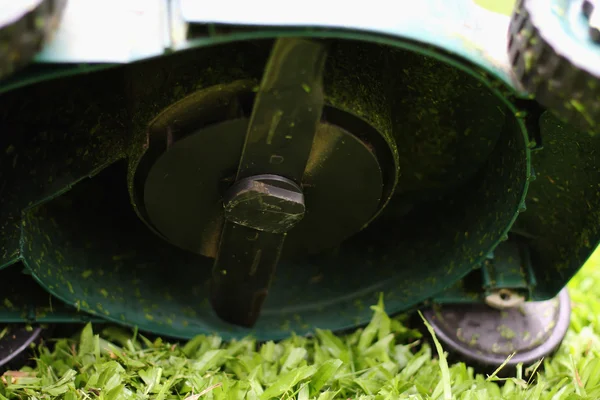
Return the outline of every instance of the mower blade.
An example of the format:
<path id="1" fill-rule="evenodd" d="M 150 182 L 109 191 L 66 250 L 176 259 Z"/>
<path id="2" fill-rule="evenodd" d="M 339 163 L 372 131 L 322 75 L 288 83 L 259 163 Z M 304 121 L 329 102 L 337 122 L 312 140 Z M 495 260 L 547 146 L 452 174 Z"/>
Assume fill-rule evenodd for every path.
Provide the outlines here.
<path id="1" fill-rule="evenodd" d="M 324 105 L 323 74 L 326 57 L 326 48 L 324 44 L 304 39 L 285 38 L 278 40 L 275 44 L 255 101 L 237 175 L 237 180 L 251 176 L 265 174 L 278 175 L 300 183 L 312 148 L 314 138 Z"/>
<path id="2" fill-rule="evenodd" d="M 283 247 L 285 235 L 260 231 L 226 221 L 223 229 L 218 253 L 213 271 L 211 290 L 211 299 L 212 307 L 220 318 L 227 322 L 246 327 L 252 327 L 256 322 L 265 299 Z"/>
<path id="3" fill-rule="evenodd" d="M 307 39 L 283 38 L 277 40 L 270 57 L 255 101 L 235 181 L 267 174 L 282 177 L 300 185 L 311 150 L 324 105 L 323 74 L 327 52 L 325 44 Z M 259 230 L 235 224 L 230 217 L 225 223 L 220 241 L 218 254 L 214 264 L 211 294 L 212 306 L 221 319 L 234 324 L 250 327 L 256 323 L 273 277 L 285 239 L 285 233 L 274 233 L 264 229 Z"/>

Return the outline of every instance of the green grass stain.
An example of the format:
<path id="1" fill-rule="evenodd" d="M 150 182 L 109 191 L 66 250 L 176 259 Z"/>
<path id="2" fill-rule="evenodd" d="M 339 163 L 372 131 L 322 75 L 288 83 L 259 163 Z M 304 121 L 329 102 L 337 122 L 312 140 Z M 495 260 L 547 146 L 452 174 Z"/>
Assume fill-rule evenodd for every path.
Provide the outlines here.
<path id="1" fill-rule="evenodd" d="M 475 346 L 477 343 L 480 336 L 479 334 L 473 334 L 469 343 L 470 346 Z"/>
<path id="2" fill-rule="evenodd" d="M 497 329 L 501 336 L 506 339 L 510 339 L 508 340 L 515 338 L 516 334 L 514 331 L 505 325 L 500 325 Z"/>

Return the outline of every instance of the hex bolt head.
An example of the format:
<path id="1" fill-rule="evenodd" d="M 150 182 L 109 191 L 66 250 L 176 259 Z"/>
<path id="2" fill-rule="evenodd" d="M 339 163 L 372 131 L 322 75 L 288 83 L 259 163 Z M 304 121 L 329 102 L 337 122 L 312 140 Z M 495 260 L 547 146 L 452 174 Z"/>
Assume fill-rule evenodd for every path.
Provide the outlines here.
<path id="1" fill-rule="evenodd" d="M 257 175 L 239 180 L 229 189 L 224 198 L 224 214 L 226 219 L 237 224 L 261 231 L 276 233 L 286 233 L 304 218 L 305 211 L 304 196 L 300 187 L 291 180 L 275 175 Z"/>

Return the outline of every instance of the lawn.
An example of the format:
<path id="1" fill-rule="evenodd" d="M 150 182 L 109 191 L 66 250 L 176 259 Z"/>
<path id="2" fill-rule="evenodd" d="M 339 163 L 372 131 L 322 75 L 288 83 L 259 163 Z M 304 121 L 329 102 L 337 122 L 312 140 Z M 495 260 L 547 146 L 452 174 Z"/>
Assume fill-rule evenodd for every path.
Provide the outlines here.
<path id="1" fill-rule="evenodd" d="M 600 282 L 600 251 L 597 252 L 569 285 L 573 308 L 570 330 L 559 351 L 551 358 L 528 370 L 518 368 L 516 376 L 502 381 L 493 374 L 488 376 L 474 374 L 473 369 L 461 363 L 448 366 L 441 348 L 428 345 L 415 331 L 405 328 L 402 317 L 389 319 L 381 303 L 373 307 L 373 319 L 367 327 L 345 336 L 337 336 L 325 331 L 318 331 L 315 338 L 294 337 L 279 343 L 268 343 L 258 346 L 252 338 L 225 344 L 217 337 L 199 337 L 183 345 L 168 344 L 159 339 L 152 342 L 140 335 L 112 327 L 96 335 L 88 325 L 77 339 L 58 339 L 52 351 L 44 346 L 37 349 L 36 367 L 4 373 L 0 386 L 0 400 L 7 398 L 120 399 L 268 399 L 272 398 L 311 399 L 600 399 L 600 308 L 598 289 Z"/>

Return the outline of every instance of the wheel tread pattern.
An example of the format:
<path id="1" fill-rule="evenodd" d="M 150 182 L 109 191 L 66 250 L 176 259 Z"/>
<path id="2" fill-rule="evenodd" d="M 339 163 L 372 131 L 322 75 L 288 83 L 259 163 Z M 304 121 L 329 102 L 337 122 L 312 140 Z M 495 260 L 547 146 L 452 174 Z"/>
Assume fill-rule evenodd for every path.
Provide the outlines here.
<path id="1" fill-rule="evenodd" d="M 519 0 L 515 7 L 510 24 L 509 35 L 509 59 L 516 78 L 526 91 L 530 93 L 539 103 L 550 110 L 560 119 L 579 129 L 592 133 L 600 133 L 600 76 L 576 65 L 568 54 L 564 54 L 545 39 L 542 31 L 543 27 L 534 26 L 531 16 L 531 11 L 528 7 L 529 0 Z"/>
<path id="2" fill-rule="evenodd" d="M 17 19 L 0 27 L 0 79 L 3 79 L 12 74 L 18 71 L 30 63 L 45 43 L 50 39 L 57 29 L 67 0 L 42 0 L 33 8 L 24 13 Z"/>

